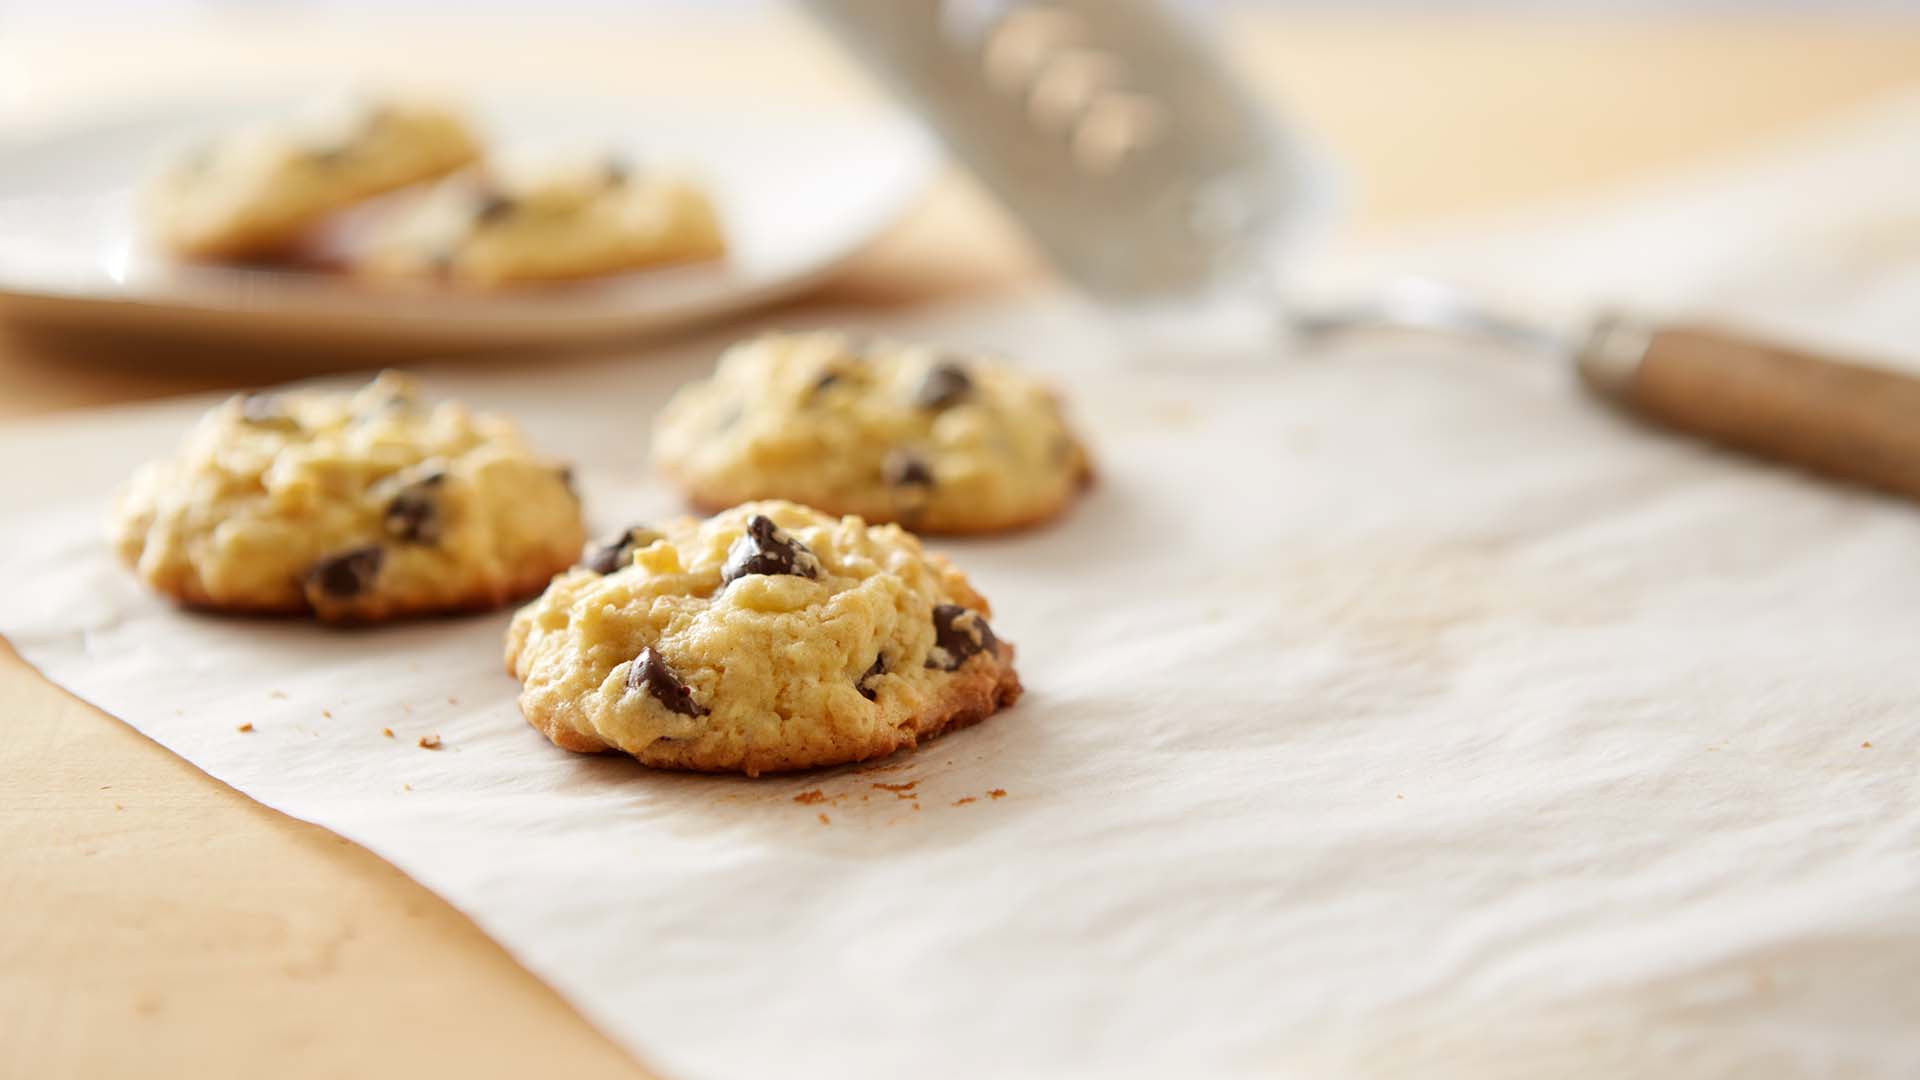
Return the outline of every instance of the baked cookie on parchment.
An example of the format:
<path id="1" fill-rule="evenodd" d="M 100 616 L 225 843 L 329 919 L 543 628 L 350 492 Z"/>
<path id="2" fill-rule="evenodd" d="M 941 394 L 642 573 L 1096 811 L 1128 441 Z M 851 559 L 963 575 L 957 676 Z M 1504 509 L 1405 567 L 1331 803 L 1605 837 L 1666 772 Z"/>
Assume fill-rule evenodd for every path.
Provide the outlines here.
<path id="1" fill-rule="evenodd" d="M 1010 706 L 1021 693 L 1010 646 L 988 626 L 989 607 L 962 573 L 899 527 L 826 514 L 785 501 L 741 505 L 701 522 L 688 518 L 625 531 L 587 548 L 580 567 L 555 578 L 545 593 L 516 614 L 507 638 L 506 667 L 525 684 L 519 702 L 528 721 L 562 748 L 586 752 L 622 750 L 648 766 L 756 774 L 865 760 L 905 748 Z"/>
<path id="2" fill-rule="evenodd" d="M 483 286 L 592 277 L 670 264 L 721 258 L 726 249 L 717 214 L 704 191 L 695 182 L 669 174 L 633 168 L 617 158 L 532 169 L 491 168 L 483 175 L 450 179 L 380 228 L 359 263 L 359 271 L 373 277 L 441 280 Z"/>
<path id="3" fill-rule="evenodd" d="M 534 453 L 513 421 L 497 414 L 475 414 L 456 402 L 422 403 L 408 378 L 388 372 L 354 393 L 302 390 L 234 396 L 205 415 L 172 458 L 143 465 L 116 503 L 111 528 L 118 554 L 152 588 L 186 605 L 233 612 L 310 613 L 324 620 L 377 620 L 415 614 L 492 608 L 534 593 L 573 561 L 584 537 L 580 503 L 565 465 Z"/>
<path id="4" fill-rule="evenodd" d="M 992 359 L 947 353 L 931 346 L 862 338 L 837 332 L 768 335 L 736 345 L 722 356 L 713 377 L 681 389 L 661 413 L 652 443 L 655 462 L 704 510 L 759 498 L 789 499 L 827 511 L 904 524 L 917 532 L 959 534 L 1008 530 L 1047 521 L 1062 512 L 1092 477 L 1089 454 L 1066 421 L 1058 395 L 1040 382 Z"/>
<path id="5" fill-rule="evenodd" d="M 378 195 L 454 172 L 480 159 L 481 142 L 457 112 L 429 103 L 392 100 L 331 114 L 306 122 L 237 132 L 186 155 L 160 176 L 149 192 L 146 211 L 154 235 L 172 254 L 199 259 L 239 259 L 284 254 L 331 214 Z"/>

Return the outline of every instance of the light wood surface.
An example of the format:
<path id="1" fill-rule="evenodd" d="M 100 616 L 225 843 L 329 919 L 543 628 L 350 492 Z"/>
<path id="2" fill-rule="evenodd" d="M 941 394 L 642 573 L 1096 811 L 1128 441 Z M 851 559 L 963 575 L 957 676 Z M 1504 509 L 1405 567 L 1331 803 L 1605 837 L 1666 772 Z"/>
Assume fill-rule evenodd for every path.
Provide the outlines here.
<path id="1" fill-rule="evenodd" d="M 361 849 L 253 804 L 109 718 L 45 684 L 8 651 L 0 651 L 0 868 L 0 1075 L 38 1078 L 111 1076 L 647 1076 L 445 903 Z M 1592 186 L 1709 155 L 1911 82 L 1920 70 L 1920 26 L 1826 18 L 1610 22 L 1375 14 L 1237 17 L 1231 29 L 1235 60 L 1347 162 L 1364 190 L 1356 227 L 1374 231 Z M 605 25 L 571 17 L 532 27 L 495 18 L 371 23 L 300 17 L 265 4 L 192 25 L 10 26 L 0 37 L 0 137 L 153 95 L 306 81 L 327 76 L 569 86 L 678 99 L 771 95 L 834 104 L 867 92 L 812 34 L 788 16 Z M 948 179 L 908 221 L 812 303 L 894 306 L 1022 288 L 1042 275 L 1032 255 L 965 181 Z M 243 372 L 182 369 L 183 356 L 150 357 L 137 342 L 56 340 L 0 326 L 0 419 L 240 383 Z"/>

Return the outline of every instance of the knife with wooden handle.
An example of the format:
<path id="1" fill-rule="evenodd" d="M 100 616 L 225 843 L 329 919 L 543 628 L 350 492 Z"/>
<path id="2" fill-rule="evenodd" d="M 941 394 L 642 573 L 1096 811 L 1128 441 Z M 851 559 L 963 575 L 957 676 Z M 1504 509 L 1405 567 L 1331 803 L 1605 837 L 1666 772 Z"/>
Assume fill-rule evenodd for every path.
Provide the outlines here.
<path id="1" fill-rule="evenodd" d="M 1247 94 L 1205 43 L 1147 0 L 807 0 L 806 4 L 879 78 L 918 110 L 1080 288 L 1123 306 L 1192 299 L 1277 277 L 1268 263 L 1312 212 L 1319 164 Z M 1579 348 L 1551 328 L 1503 317 L 1445 288 L 1389 289 L 1349 307 L 1311 311 L 1281 296 L 1282 322 L 1296 339 L 1380 328 L 1487 337 L 1564 356 L 1572 348 L 1584 380 L 1601 394 L 1651 422 L 1920 500 L 1920 378 L 1795 351 L 1716 330 L 1605 318 Z"/>
<path id="2" fill-rule="evenodd" d="M 1659 424 L 1753 454 L 1799 465 L 1829 476 L 1920 500 L 1920 377 L 1780 346 L 1714 328 L 1651 325 L 1616 316 L 1601 319 L 1577 356 L 1578 370 L 1588 386 L 1626 409 Z"/>

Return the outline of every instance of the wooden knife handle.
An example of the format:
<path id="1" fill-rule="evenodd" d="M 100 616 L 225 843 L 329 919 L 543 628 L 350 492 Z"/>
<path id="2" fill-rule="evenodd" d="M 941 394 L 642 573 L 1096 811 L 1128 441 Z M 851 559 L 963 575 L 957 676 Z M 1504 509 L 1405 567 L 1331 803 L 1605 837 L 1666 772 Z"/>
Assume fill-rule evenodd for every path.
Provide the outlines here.
<path id="1" fill-rule="evenodd" d="M 1718 330 L 1684 326 L 1650 326 L 1612 317 L 1600 321 L 1578 356 L 1579 372 L 1590 387 L 1650 420 L 1745 451 L 1920 500 L 1920 377 L 1789 349 Z"/>

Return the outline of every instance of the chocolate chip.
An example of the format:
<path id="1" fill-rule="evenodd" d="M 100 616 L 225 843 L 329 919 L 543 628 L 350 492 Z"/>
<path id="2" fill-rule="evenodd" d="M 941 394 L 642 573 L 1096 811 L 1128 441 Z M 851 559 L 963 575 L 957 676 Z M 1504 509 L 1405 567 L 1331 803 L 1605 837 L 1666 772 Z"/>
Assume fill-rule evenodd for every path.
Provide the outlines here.
<path id="1" fill-rule="evenodd" d="M 305 152 L 305 158 L 310 164 L 320 167 L 332 167 L 344 162 L 354 153 L 355 145 L 351 139 L 309 148 Z"/>
<path id="2" fill-rule="evenodd" d="M 856 688 L 869 702 L 877 699 L 877 689 L 871 685 L 872 681 L 887 671 L 886 658 L 884 653 L 879 653 L 872 664 L 856 681 Z"/>
<path id="3" fill-rule="evenodd" d="M 893 487 L 933 487 L 935 480 L 931 467 L 919 457 L 906 451 L 896 450 L 890 452 L 882 463 L 882 476 L 885 483 Z"/>
<path id="4" fill-rule="evenodd" d="M 568 493 L 577 500 L 580 496 L 575 472 L 572 466 L 562 466 L 558 471 L 558 477 Z"/>
<path id="5" fill-rule="evenodd" d="M 748 520 L 746 532 L 730 546 L 721 574 L 723 587 L 741 577 L 751 575 L 792 575 L 810 579 L 818 577 L 818 561 L 808 548 L 782 530 L 767 516 L 755 514 Z"/>
<path id="6" fill-rule="evenodd" d="M 817 376 L 810 389 L 812 394 L 816 395 L 823 392 L 842 381 L 843 377 L 841 372 L 829 369 Z"/>
<path id="7" fill-rule="evenodd" d="M 922 379 L 913 393 L 913 403 L 920 408 L 939 410 L 958 403 L 970 393 L 973 387 L 972 379 L 958 363 L 944 360 L 931 368 Z"/>
<path id="8" fill-rule="evenodd" d="M 643 649 L 631 663 L 626 680 L 626 689 L 631 690 L 643 688 L 669 711 L 692 717 L 706 716 L 709 710 L 698 705 L 693 699 L 691 689 L 682 683 L 652 648 Z"/>
<path id="9" fill-rule="evenodd" d="M 627 566 L 631 561 L 633 553 L 661 538 L 661 534 L 643 526 L 633 526 L 614 536 L 595 541 L 589 542 L 583 550 L 580 565 L 603 575 L 612 573 Z"/>
<path id="10" fill-rule="evenodd" d="M 957 670 L 969 658 L 979 653 L 997 651 L 997 639 L 982 616 L 958 605 L 944 604 L 935 607 L 932 614 L 937 640 L 924 667 L 950 671 Z"/>
<path id="11" fill-rule="evenodd" d="M 358 595 L 370 588 L 376 578 L 384 560 L 384 550 L 377 546 L 369 545 L 326 557 L 314 563 L 306 572 L 306 581 L 309 588 L 335 599 L 347 599 Z"/>
<path id="12" fill-rule="evenodd" d="M 473 216 L 475 223 L 488 224 L 505 219 L 516 212 L 518 204 L 513 198 L 495 190 L 486 189 L 479 194 L 474 205 Z"/>
<path id="13" fill-rule="evenodd" d="M 273 395 L 265 393 L 250 393 L 243 397 L 240 405 L 242 418 L 251 423 L 266 423 L 283 417 L 277 398 Z"/>
<path id="14" fill-rule="evenodd" d="M 394 495 L 383 512 L 382 526 L 389 535 L 406 542 L 425 544 L 437 544 L 443 533 L 443 524 L 433 491 L 445 482 L 445 471 L 436 470 L 407 485 Z"/>
<path id="15" fill-rule="evenodd" d="M 603 164 L 603 180 L 608 187 L 618 187 L 624 185 L 630 177 L 632 170 L 628 161 L 623 157 L 616 155 L 610 155 Z"/>
<path id="16" fill-rule="evenodd" d="M 285 412 L 276 396 L 268 393 L 249 393 L 241 399 L 240 410 L 242 419 L 248 424 L 279 430 L 298 430 L 299 426 L 297 420 Z"/>

